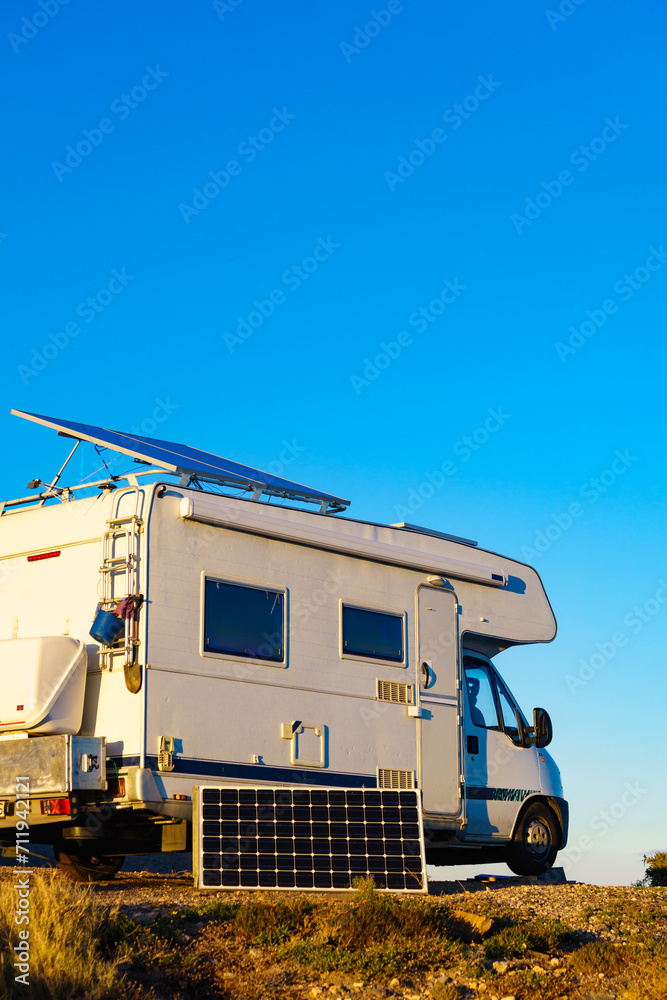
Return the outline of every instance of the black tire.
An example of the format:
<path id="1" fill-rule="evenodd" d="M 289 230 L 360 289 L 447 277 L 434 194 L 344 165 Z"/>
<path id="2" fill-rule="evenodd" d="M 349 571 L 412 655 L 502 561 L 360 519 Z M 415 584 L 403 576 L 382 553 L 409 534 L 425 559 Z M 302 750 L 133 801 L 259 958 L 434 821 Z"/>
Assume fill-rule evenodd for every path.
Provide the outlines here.
<path id="1" fill-rule="evenodd" d="M 556 817 L 550 808 L 544 804 L 537 802 L 528 807 L 520 821 L 514 835 L 513 842 L 508 852 L 507 864 L 516 875 L 538 875 L 551 869 L 555 860 L 560 842 L 560 833 Z"/>
<path id="2" fill-rule="evenodd" d="M 113 879 L 121 868 L 125 860 L 124 856 L 98 856 L 92 853 L 77 850 L 73 847 L 68 846 L 66 853 L 56 848 L 55 855 L 58 866 L 63 874 L 71 881 L 88 883 Z"/>

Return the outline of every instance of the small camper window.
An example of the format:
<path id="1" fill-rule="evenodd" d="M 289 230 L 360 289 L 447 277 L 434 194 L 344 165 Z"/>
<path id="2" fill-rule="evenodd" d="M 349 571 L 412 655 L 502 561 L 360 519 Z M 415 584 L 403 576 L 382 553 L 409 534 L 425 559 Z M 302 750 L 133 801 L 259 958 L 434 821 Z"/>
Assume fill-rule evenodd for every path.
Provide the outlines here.
<path id="1" fill-rule="evenodd" d="M 398 662 L 402 662 L 404 658 L 404 615 L 385 613 L 342 605 L 342 653 Z"/>
<path id="2" fill-rule="evenodd" d="M 205 586 L 204 651 L 270 661 L 284 661 L 284 593 L 276 591 L 237 585 L 206 578 Z"/>

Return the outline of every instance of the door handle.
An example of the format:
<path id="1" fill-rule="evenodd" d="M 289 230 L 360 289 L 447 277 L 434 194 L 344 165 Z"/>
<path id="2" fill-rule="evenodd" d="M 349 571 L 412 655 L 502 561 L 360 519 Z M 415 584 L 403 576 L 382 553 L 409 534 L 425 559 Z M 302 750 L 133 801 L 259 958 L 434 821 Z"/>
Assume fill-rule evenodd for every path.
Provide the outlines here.
<path id="1" fill-rule="evenodd" d="M 429 665 L 426 661 L 422 661 L 421 666 L 421 681 L 422 687 L 425 691 L 428 688 L 430 679 L 430 670 Z"/>

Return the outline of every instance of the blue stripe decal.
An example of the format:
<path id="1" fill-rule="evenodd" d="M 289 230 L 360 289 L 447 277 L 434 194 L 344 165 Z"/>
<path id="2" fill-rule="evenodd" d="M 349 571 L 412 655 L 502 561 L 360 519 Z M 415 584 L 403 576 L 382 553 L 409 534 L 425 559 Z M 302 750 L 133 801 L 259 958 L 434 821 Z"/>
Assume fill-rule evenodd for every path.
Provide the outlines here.
<path id="1" fill-rule="evenodd" d="M 522 789 L 514 788 L 505 788 L 482 786 L 466 786 L 466 798 L 470 800 L 509 801 L 514 801 L 523 802 L 529 795 L 539 794 L 539 790 Z"/>
<path id="2" fill-rule="evenodd" d="M 276 766 L 246 764 L 238 762 L 218 761 L 175 757 L 173 771 L 160 773 L 213 777 L 234 780 L 238 779 L 263 782 L 350 787 L 377 788 L 377 779 L 375 775 L 362 775 L 311 769 L 301 769 Z M 119 767 L 139 766 L 140 759 L 138 755 L 109 758 Z M 158 771 L 158 756 L 146 756 L 146 766 L 153 771 Z"/>

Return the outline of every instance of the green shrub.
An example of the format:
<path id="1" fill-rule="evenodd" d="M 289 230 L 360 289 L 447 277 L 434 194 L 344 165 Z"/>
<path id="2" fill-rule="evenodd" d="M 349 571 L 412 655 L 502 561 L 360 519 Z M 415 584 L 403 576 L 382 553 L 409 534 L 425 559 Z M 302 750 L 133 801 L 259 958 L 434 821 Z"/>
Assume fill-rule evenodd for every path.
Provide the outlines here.
<path id="1" fill-rule="evenodd" d="M 667 852 L 662 851 L 648 856 L 643 857 L 646 867 L 646 872 L 643 880 L 643 884 L 650 887 L 662 887 L 667 886 Z"/>
<path id="2" fill-rule="evenodd" d="M 628 959 L 623 948 L 615 948 L 611 943 L 593 941 L 585 944 L 573 954 L 572 961 L 574 969 L 579 972 L 599 974 L 614 974 L 623 970 Z"/>
<path id="3" fill-rule="evenodd" d="M 284 943 L 294 936 L 301 935 L 313 910 L 313 902 L 296 897 L 288 902 L 280 901 L 267 903 L 262 901 L 248 903 L 240 907 L 233 921 L 234 933 L 249 942 L 262 947 L 276 946 Z"/>
<path id="4" fill-rule="evenodd" d="M 548 953 L 573 943 L 579 939 L 577 934 L 559 921 L 539 917 L 530 921 L 507 926 L 489 938 L 484 945 L 486 957 L 493 960 L 517 957 L 529 950 Z"/>
<path id="5" fill-rule="evenodd" d="M 449 908 L 429 899 L 402 898 L 378 892 L 372 882 L 357 883 L 357 891 L 349 902 L 334 901 L 325 906 L 308 903 L 280 904 L 258 903 L 240 910 L 233 927 L 258 944 L 279 945 L 278 957 L 321 973 L 335 971 L 362 974 L 369 978 L 384 977 L 404 973 L 406 969 L 436 965 L 451 961 L 461 951 L 457 936 L 449 931 L 450 913 Z"/>

